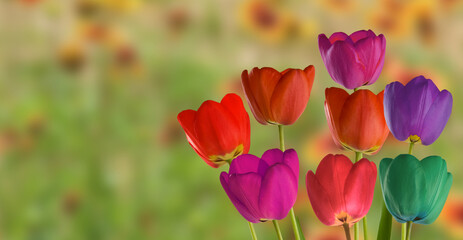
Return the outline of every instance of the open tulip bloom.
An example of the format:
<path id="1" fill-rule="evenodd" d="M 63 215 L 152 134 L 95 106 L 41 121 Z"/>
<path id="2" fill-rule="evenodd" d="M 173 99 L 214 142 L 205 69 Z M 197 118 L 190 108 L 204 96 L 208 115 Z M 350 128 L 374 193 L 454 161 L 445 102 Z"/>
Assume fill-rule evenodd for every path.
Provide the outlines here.
<path id="1" fill-rule="evenodd" d="M 342 32 L 333 33 L 328 39 L 325 34 L 319 34 L 319 48 L 322 59 L 326 67 L 328 72 L 333 80 L 348 89 L 354 89 L 366 85 L 372 84 L 376 81 L 380 74 L 384 64 L 386 41 L 385 37 L 381 33 L 378 37 L 372 30 L 361 30 L 348 35 Z"/>
<path id="2" fill-rule="evenodd" d="M 227 94 L 220 103 L 209 100 L 204 102 L 197 111 L 191 110 L 185 110 L 178 114 L 178 120 L 185 132 L 188 142 L 200 157 L 209 165 L 216 168 L 224 164 L 239 155 L 244 153 L 248 153 L 250 146 L 250 122 L 249 117 L 243 105 L 241 98 L 235 94 Z"/>
<path id="3" fill-rule="evenodd" d="M 360 152 L 368 154 L 373 154 L 379 151 L 387 137 L 389 133 L 384 116 L 383 105 L 383 91 L 376 95 L 369 90 L 360 90 L 356 91 L 350 95 L 343 89 L 331 87 L 326 89 L 325 94 L 326 98 L 325 103 L 325 112 L 329 127 L 334 140 L 337 145 L 356 152 Z"/>
<path id="4" fill-rule="evenodd" d="M 386 86 L 384 97 L 384 111 L 387 124 L 394 137 L 401 141 L 407 140 L 413 143 L 421 141 L 422 145 L 430 145 L 439 137 L 445 126 L 451 114 L 453 101 L 451 93 L 446 90 L 439 91 L 433 81 L 422 76 L 418 76 L 412 80 L 405 86 L 399 82 L 394 82 Z"/>
<path id="5" fill-rule="evenodd" d="M 440 213 L 444 205 L 451 187 L 453 178 L 451 173 L 447 172 L 447 166 L 445 160 L 438 156 L 433 156 L 427 157 L 420 161 L 412 155 L 406 154 L 402 154 L 394 159 L 386 158 L 381 161 L 379 170 L 381 185 L 386 206 L 389 211 L 396 220 L 401 223 L 412 222 L 422 224 L 430 224 L 436 220 Z"/>
<path id="6" fill-rule="evenodd" d="M 299 165 L 299 161 L 296 151 L 292 149 L 287 150 L 284 152 L 278 149 L 272 149 L 265 152 L 261 158 L 255 156 L 250 154 L 246 154 L 239 156 L 232 161 L 230 167 L 229 172 L 222 172 L 220 176 L 220 180 L 224 189 L 231 201 L 242 216 L 250 222 L 255 223 L 270 220 L 279 220 L 286 217 L 296 201 L 298 187 Z"/>
<path id="7" fill-rule="evenodd" d="M 287 69 L 281 72 L 281 73 L 272 68 L 266 67 L 260 69 L 256 67 L 249 74 L 247 70 L 244 70 L 241 77 L 243 89 L 252 112 L 258 122 L 265 125 L 267 124 L 290 125 L 294 123 L 301 115 L 305 109 L 309 99 L 313 83 L 315 71 L 314 67 L 311 65 L 303 70 L 299 69 Z"/>
<path id="8" fill-rule="evenodd" d="M 306 177 L 306 185 L 308 194 L 313 210 L 323 224 L 330 226 L 352 225 L 362 219 L 368 212 L 372 203 L 377 173 L 376 165 L 364 158 L 354 164 L 345 155 L 335 155 L 329 154 L 322 159 L 315 173 L 309 170 Z"/>

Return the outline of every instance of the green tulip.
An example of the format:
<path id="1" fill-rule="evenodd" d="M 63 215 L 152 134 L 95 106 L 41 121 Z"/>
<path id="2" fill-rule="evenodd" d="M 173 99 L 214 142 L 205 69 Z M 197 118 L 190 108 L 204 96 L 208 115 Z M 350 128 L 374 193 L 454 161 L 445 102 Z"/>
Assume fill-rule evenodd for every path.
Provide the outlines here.
<path id="1" fill-rule="evenodd" d="M 412 155 L 406 154 L 398 155 L 395 159 L 387 158 L 383 159 L 380 164 L 379 170 L 381 186 L 383 193 L 385 203 L 388 210 L 399 223 L 412 222 L 422 224 L 430 224 L 435 221 L 441 212 L 451 187 L 453 178 L 451 173 L 447 172 L 447 166 L 445 160 L 438 156 L 429 156 L 420 161 Z"/>

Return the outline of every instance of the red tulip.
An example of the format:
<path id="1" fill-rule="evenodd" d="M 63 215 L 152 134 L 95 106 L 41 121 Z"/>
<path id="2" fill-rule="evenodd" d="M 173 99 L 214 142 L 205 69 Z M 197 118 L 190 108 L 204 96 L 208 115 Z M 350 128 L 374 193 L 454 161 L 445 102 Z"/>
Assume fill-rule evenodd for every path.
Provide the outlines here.
<path id="1" fill-rule="evenodd" d="M 325 113 L 333 138 L 337 145 L 353 151 L 373 154 L 379 151 L 387 137 L 389 132 L 384 115 L 383 102 L 384 90 L 377 95 L 368 90 L 359 90 L 349 95 L 344 89 L 334 88 L 327 88 L 325 92 L 326 97 L 325 104 Z"/>
<path id="2" fill-rule="evenodd" d="M 318 167 L 316 173 L 309 171 L 306 176 L 306 185 L 309 198 L 313 209 L 316 215 L 323 224 L 330 226 L 339 226 L 347 223 L 350 225 L 357 222 L 367 214 L 372 204 L 377 173 L 376 165 L 364 158 L 354 164 L 345 155 L 335 155 L 329 154 L 323 158 Z"/>
<path id="3" fill-rule="evenodd" d="M 231 160 L 239 155 L 248 153 L 250 146 L 250 122 L 249 117 L 243 105 L 241 98 L 235 94 L 227 94 L 220 103 L 209 100 L 204 102 L 197 111 L 191 110 L 186 110 L 179 113 L 177 118 L 185 132 L 188 142 L 201 158 L 209 165 L 216 168 Z"/>
<path id="4" fill-rule="evenodd" d="M 260 69 L 256 67 L 248 74 L 248 70 L 244 70 L 242 74 L 242 85 L 248 102 L 254 116 L 258 122 L 265 125 L 269 124 L 290 125 L 294 123 L 302 114 L 308 102 L 313 83 L 315 71 L 314 67 L 311 65 L 303 70 L 299 69 L 287 69 L 280 73 L 276 70 L 272 68 L 266 67 Z"/>

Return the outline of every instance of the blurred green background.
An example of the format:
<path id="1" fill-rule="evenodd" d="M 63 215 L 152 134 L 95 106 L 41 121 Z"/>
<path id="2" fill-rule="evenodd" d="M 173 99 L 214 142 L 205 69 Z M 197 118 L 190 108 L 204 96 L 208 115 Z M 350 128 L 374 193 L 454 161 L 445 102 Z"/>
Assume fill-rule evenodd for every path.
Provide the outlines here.
<path id="1" fill-rule="evenodd" d="M 463 88 L 463 3 L 459 0 L 383 0 L 379 1 L 357 0 L 275 1 L 239 0 L 74 0 L 2 0 L 0 4 L 0 239 L 250 239 L 246 221 L 238 214 L 222 189 L 218 175 L 228 167 L 214 169 L 207 166 L 191 149 L 175 116 L 184 109 L 196 109 L 207 99 L 218 101 L 228 92 L 241 94 L 240 75 L 244 69 L 267 66 L 282 70 L 289 67 L 301 69 L 312 63 L 317 70 L 310 101 L 305 112 L 296 124 L 286 128 L 286 146 L 298 150 L 301 162 L 300 191 L 295 208 L 307 239 L 344 239 L 342 229 L 322 225 L 314 215 L 306 194 L 304 175 L 309 169 L 314 170 L 325 154 L 338 152 L 331 139 L 323 110 L 324 88 L 336 85 L 330 78 L 320 58 L 317 41 L 318 34 L 342 31 L 349 33 L 362 29 L 371 29 L 386 36 L 387 42 L 385 66 L 376 84 L 367 88 L 380 92 L 391 81 L 406 82 L 418 74 L 433 79 L 440 89 L 449 89 L 454 95 L 453 113 L 440 138 L 432 146 L 415 146 L 415 155 L 420 158 L 436 154 L 445 158 L 455 179 L 444 211 L 435 223 L 429 226 L 414 225 L 412 239 L 463 239 L 463 190 L 461 150 L 463 139 L 463 111 L 461 107 Z M 278 147 L 277 127 L 259 125 L 251 115 L 251 154 L 260 155 L 267 149 Z M 393 157 L 408 150 L 408 146 L 389 137 L 381 152 L 368 158 L 378 163 L 384 157 Z M 373 205 L 368 215 L 370 238 L 375 238 L 379 219 L 381 195 L 378 182 Z M 256 224 L 257 235 L 262 239 L 276 239 L 271 223 Z M 285 238 L 292 239 L 290 223 L 288 219 L 280 222 Z M 392 239 L 399 239 L 400 225 L 394 221 Z"/>

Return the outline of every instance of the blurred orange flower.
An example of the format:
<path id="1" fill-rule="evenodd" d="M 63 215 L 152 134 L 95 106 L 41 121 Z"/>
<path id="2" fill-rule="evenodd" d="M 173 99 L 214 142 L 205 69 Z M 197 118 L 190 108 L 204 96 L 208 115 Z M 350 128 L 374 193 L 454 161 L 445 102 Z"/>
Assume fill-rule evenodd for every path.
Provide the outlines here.
<path id="1" fill-rule="evenodd" d="M 450 234 L 454 235 L 456 238 L 461 239 L 463 238 L 463 195 L 459 194 L 451 194 L 448 198 L 446 204 L 445 204 L 438 222 L 443 224 L 447 230 L 449 230 Z"/>

